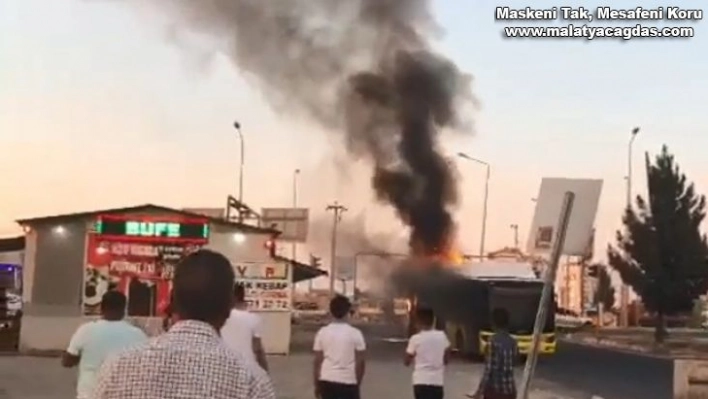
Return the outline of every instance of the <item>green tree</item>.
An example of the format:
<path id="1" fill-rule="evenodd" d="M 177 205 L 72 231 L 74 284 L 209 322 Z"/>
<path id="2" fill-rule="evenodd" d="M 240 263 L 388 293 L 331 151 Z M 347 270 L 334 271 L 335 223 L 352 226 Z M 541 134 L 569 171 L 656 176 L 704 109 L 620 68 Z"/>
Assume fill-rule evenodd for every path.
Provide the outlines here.
<path id="1" fill-rule="evenodd" d="M 665 316 L 683 312 L 691 312 L 693 301 L 708 290 L 708 247 L 705 235 L 701 234 L 699 227 L 705 216 L 706 197 L 695 193 L 694 184 L 688 184 L 685 175 L 681 173 L 665 145 L 653 164 L 649 163 L 649 154 L 645 155 L 648 189 L 648 201 L 640 196 L 636 196 L 636 209 L 627 209 L 623 217 L 624 231 L 618 231 L 616 247 L 608 246 L 608 262 L 620 275 L 623 281 L 631 287 L 641 298 L 645 307 L 655 315 L 655 340 L 660 343 L 666 338 Z"/>
<path id="2" fill-rule="evenodd" d="M 594 305 L 602 304 L 603 308 L 608 311 L 614 307 L 615 301 L 615 289 L 612 283 L 610 275 L 606 266 L 598 264 L 590 266 L 596 268 L 597 272 L 597 283 L 594 294 L 593 301 Z"/>

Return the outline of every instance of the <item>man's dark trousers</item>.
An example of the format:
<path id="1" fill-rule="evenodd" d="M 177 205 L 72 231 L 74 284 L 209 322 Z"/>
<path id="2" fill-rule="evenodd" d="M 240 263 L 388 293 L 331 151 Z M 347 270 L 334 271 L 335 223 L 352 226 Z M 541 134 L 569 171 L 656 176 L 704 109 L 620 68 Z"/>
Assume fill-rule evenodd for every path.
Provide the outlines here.
<path id="1" fill-rule="evenodd" d="M 444 395 L 444 391 L 442 386 L 428 385 L 413 385 L 415 399 L 443 399 Z"/>
<path id="2" fill-rule="evenodd" d="M 321 397 L 321 399 L 360 399 L 359 387 L 358 385 L 344 384 L 325 381 L 320 381 L 319 386 Z"/>

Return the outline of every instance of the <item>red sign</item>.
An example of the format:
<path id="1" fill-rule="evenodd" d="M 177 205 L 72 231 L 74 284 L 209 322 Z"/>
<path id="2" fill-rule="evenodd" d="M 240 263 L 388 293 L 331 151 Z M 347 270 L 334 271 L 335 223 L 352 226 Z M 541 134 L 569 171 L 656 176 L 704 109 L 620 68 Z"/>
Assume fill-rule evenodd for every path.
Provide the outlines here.
<path id="1" fill-rule="evenodd" d="M 179 243 L 171 244 L 139 242 L 122 242 L 105 240 L 98 234 L 88 234 L 83 300 L 85 314 L 98 314 L 101 296 L 110 289 L 116 289 L 128 296 L 128 316 L 161 316 L 168 302 L 175 265 L 187 254 L 200 248 L 199 246 Z"/>

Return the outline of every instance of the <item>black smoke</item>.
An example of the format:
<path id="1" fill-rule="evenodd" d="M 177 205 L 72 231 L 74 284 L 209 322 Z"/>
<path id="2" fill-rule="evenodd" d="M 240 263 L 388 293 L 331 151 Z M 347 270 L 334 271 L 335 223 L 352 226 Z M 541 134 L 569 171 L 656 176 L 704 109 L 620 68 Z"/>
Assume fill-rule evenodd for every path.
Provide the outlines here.
<path id="1" fill-rule="evenodd" d="M 303 114 L 336 134 L 341 134 L 350 156 L 369 160 L 373 167 L 372 186 L 378 199 L 394 206 L 402 220 L 412 228 L 411 242 L 421 252 L 436 252 L 444 247 L 454 227 L 450 210 L 458 203 L 454 169 L 440 151 L 438 136 L 441 129 L 452 128 L 458 131 L 472 131 L 461 120 L 457 111 L 460 105 L 472 99 L 470 89 L 471 77 L 460 72 L 453 62 L 432 50 L 431 39 L 440 32 L 431 15 L 429 0 L 153 0 L 139 4 L 156 6 L 171 17 L 173 28 L 211 37 L 219 52 L 224 53 L 245 76 L 259 88 L 271 105 L 279 111 Z"/>

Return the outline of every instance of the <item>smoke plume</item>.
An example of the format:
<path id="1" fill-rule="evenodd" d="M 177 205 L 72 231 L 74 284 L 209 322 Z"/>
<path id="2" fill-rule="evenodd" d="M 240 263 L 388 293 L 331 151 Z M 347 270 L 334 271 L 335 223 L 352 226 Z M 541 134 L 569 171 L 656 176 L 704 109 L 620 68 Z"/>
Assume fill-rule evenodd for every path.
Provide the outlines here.
<path id="1" fill-rule="evenodd" d="M 394 206 L 402 220 L 411 227 L 411 244 L 417 252 L 434 253 L 444 249 L 454 228 L 451 211 L 458 201 L 454 171 L 449 161 L 441 154 L 438 142 L 439 130 L 446 128 L 470 132 L 469 125 L 459 118 L 459 106 L 472 100 L 470 89 L 471 77 L 460 72 L 453 63 L 433 50 L 430 41 L 439 31 L 432 17 L 428 0 L 295 0 L 279 1 L 257 0 L 152 0 L 163 12 L 168 12 L 175 24 L 173 28 L 207 35 L 217 41 L 220 50 L 259 88 L 272 106 L 281 112 L 299 112 L 340 135 L 350 155 L 357 159 L 366 158 L 373 166 L 372 186 L 378 199 Z"/>

